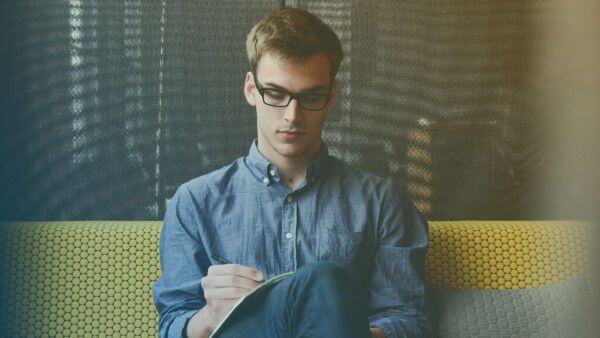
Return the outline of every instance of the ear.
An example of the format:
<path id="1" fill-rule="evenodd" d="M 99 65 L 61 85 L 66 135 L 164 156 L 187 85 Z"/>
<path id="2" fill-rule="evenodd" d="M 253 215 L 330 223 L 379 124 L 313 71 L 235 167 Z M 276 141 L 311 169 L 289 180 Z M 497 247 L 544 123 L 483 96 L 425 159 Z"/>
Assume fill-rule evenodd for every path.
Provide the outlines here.
<path id="1" fill-rule="evenodd" d="M 253 73 L 249 71 L 246 75 L 244 87 L 244 94 L 247 101 L 251 106 L 256 106 L 256 95 L 255 97 L 256 90 L 256 86 L 255 88 Z"/>
<path id="2" fill-rule="evenodd" d="M 332 86 L 330 96 L 328 103 L 327 112 L 328 115 L 335 105 L 337 97 L 338 82 L 339 81 L 334 79 L 332 82 Z"/>

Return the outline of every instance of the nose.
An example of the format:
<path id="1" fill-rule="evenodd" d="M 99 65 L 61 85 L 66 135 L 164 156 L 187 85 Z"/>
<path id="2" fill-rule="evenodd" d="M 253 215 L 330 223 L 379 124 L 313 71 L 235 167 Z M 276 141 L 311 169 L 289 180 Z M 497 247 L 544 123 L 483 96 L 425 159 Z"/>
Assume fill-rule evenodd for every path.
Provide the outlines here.
<path id="1" fill-rule="evenodd" d="M 301 113 L 298 101 L 296 98 L 292 99 L 287 107 L 285 107 L 284 116 L 285 120 L 289 122 L 294 122 L 300 119 L 301 117 Z"/>

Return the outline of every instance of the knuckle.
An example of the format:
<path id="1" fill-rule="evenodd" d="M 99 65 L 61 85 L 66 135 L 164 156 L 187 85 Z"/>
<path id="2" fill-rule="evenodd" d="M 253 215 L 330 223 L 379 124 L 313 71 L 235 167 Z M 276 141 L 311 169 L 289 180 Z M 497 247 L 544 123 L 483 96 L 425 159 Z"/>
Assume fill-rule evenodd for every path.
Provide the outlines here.
<path id="1" fill-rule="evenodd" d="M 254 270 L 253 273 L 254 278 L 258 279 L 258 280 L 263 278 L 262 273 L 260 271 L 256 270 Z"/>
<path id="2" fill-rule="evenodd" d="M 243 296 L 246 292 L 246 290 L 241 288 L 236 288 L 234 292 L 234 295 L 239 297 Z"/>
<path id="3" fill-rule="evenodd" d="M 230 285 L 239 285 L 240 283 L 240 278 L 237 276 L 233 275 L 229 278 L 230 280 L 228 281 L 232 284 Z"/>

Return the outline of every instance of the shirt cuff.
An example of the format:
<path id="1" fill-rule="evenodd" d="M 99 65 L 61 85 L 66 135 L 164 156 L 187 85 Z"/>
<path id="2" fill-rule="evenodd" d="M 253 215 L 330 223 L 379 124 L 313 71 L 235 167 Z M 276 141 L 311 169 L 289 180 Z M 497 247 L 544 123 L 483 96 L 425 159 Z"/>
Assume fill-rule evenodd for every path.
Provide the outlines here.
<path id="1" fill-rule="evenodd" d="M 381 318 L 376 321 L 371 323 L 369 327 L 373 327 L 381 329 L 387 338 L 392 338 L 393 336 L 394 338 L 392 329 L 390 327 L 391 323 L 385 318 Z"/>
<path id="2" fill-rule="evenodd" d="M 370 327 L 375 327 L 381 329 L 384 333 L 386 338 L 409 337 L 403 327 L 398 327 L 398 321 L 392 318 L 388 317 L 381 317 L 370 322 Z"/>
<path id="3" fill-rule="evenodd" d="M 192 311 L 187 311 L 176 317 L 171 324 L 168 333 L 168 337 L 183 337 L 187 338 L 186 329 L 188 320 L 199 311 L 197 310 L 190 310 Z"/>

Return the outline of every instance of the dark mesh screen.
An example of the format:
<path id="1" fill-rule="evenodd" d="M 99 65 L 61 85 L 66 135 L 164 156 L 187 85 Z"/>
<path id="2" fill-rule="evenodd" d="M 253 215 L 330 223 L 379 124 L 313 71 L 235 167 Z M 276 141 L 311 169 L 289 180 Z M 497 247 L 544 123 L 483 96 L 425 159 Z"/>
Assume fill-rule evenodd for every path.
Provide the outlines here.
<path id="1" fill-rule="evenodd" d="M 245 52 L 245 37 L 256 20 L 279 7 L 280 1 L 96 1 L 92 0 L 50 1 L 3 1 L 1 13 L 1 66 L 0 220 L 119 219 L 162 219 L 167 200 L 181 183 L 227 164 L 246 153 L 255 134 L 255 115 L 243 96 L 243 80 L 248 67 Z M 419 209 L 431 219 L 493 219 L 568 218 L 574 215 L 546 208 L 537 201 L 535 187 L 551 159 L 545 146 L 547 131 L 556 121 L 544 114 L 543 104 L 536 100 L 543 88 L 532 74 L 540 28 L 552 26 L 552 2 L 378 1 L 355 1 L 288 1 L 288 6 L 307 8 L 323 18 L 341 37 L 346 56 L 338 77 L 342 81 L 337 104 L 323 134 L 332 154 L 353 165 L 390 178 L 409 192 Z"/>

